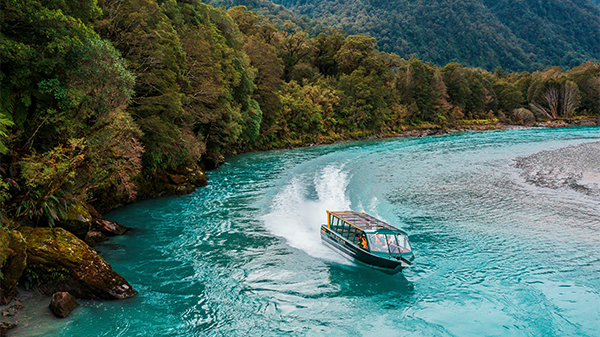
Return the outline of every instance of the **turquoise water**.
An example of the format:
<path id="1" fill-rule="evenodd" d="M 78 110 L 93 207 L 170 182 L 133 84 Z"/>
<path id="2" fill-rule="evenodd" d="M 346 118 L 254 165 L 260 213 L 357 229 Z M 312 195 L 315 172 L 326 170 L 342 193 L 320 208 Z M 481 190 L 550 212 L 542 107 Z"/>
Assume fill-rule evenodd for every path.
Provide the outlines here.
<path id="1" fill-rule="evenodd" d="M 600 200 L 572 190 L 540 188 L 525 182 L 514 165 L 514 159 L 547 150 L 600 140 L 599 127 L 558 129 L 524 129 L 349 143 L 311 148 L 242 155 L 229 159 L 221 169 L 209 173 L 209 185 L 190 195 L 156 199 L 129 205 L 106 216 L 135 229 L 129 235 L 115 238 L 97 248 L 103 257 L 139 291 L 138 297 L 120 301 L 85 301 L 66 321 L 32 313 L 14 333 L 26 335 L 95 336 L 393 336 L 505 335 L 509 336 L 600 335 Z M 408 231 L 416 258 L 414 266 L 392 276 L 352 264 L 321 244 L 318 230 L 327 209 L 364 211 Z"/>

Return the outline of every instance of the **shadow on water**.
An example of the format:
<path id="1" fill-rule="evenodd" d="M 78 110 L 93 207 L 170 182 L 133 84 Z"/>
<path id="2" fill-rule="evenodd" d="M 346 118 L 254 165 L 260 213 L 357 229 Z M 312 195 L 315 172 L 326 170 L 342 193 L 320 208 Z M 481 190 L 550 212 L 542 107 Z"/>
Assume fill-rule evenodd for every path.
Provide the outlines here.
<path id="1" fill-rule="evenodd" d="M 392 296 L 396 299 L 401 299 L 405 300 L 413 296 L 414 292 L 414 287 L 413 283 L 406 279 L 402 272 L 393 275 L 389 275 L 382 272 L 358 265 L 342 265 L 335 263 L 330 263 L 330 275 L 329 279 L 332 286 L 338 288 L 337 296 L 349 297 L 358 296 L 356 297 L 388 296 Z"/>

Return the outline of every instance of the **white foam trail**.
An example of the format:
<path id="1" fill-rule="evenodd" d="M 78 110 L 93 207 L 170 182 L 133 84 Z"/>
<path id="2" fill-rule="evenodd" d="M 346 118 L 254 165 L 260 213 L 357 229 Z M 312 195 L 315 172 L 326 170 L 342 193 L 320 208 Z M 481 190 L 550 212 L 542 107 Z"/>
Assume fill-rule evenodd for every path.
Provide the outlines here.
<path id="1" fill-rule="evenodd" d="M 293 178 L 273 199 L 270 212 L 262 217 L 264 223 L 267 229 L 276 235 L 285 238 L 290 246 L 300 249 L 312 256 L 342 262 L 347 262 L 341 256 L 322 244 L 320 237 L 320 225 L 327 222 L 326 210 L 350 210 L 350 201 L 346 195 L 346 189 L 350 180 L 347 173 L 343 171 L 343 166 L 330 165 L 315 174 L 313 181 L 305 180 L 301 181 L 297 178 Z M 317 193 L 318 200 L 310 200 L 308 196 L 308 188 L 312 182 Z"/>

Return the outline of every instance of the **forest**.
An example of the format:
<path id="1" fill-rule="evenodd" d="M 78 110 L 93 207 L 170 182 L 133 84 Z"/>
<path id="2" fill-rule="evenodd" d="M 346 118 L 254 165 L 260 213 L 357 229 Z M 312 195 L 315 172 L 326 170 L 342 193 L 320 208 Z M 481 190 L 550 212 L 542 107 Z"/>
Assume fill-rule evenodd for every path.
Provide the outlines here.
<path id="1" fill-rule="evenodd" d="M 530 124 L 540 120 L 600 116 L 600 63 L 588 61 L 585 54 L 576 54 L 577 65 L 563 69 L 555 66 L 532 72 L 508 72 L 497 66 L 491 71 L 450 62 L 443 66 L 379 50 L 390 43 L 361 33 L 349 34 L 339 30 L 322 28 L 316 35 L 291 20 L 295 17 L 264 17 L 242 6 L 217 7 L 194 0 L 179 1 L 131 0 L 1 0 L 0 217 L 5 228 L 14 220 L 52 226 L 65 220 L 73 206 L 88 202 L 103 211 L 156 194 L 166 180 L 171 185 L 201 166 L 209 170 L 223 163 L 225 156 L 237 153 L 387 134 L 425 125 L 442 129 L 468 119 L 493 119 L 518 124 Z M 502 63 L 502 54 L 488 61 Z"/>
<path id="2" fill-rule="evenodd" d="M 432 62 L 440 66 L 455 62 L 471 67 L 479 67 L 492 71 L 499 66 L 508 71 L 535 71 L 554 66 L 569 69 L 587 61 L 600 61 L 600 11 L 597 1 L 581 0 L 525 0 L 521 1 L 499 0 L 430 0 L 416 1 L 402 0 L 378 1 L 352 0 L 348 1 L 332 0 L 319 1 L 313 0 L 273 0 L 273 3 L 285 6 L 295 17 L 299 25 L 310 30 L 314 27 L 318 35 L 322 26 L 339 29 L 351 34 L 361 33 L 376 37 L 380 50 L 406 57 L 412 55 L 426 62 Z M 242 4 L 253 10 L 267 13 L 286 12 L 285 8 L 278 8 L 268 0 L 211 0 L 216 4 L 230 6 Z"/>

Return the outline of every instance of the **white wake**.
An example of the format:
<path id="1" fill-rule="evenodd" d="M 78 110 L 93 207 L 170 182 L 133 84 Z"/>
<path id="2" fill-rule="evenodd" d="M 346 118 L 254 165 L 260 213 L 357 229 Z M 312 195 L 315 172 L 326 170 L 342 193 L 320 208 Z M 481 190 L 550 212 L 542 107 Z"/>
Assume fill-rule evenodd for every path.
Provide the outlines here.
<path id="1" fill-rule="evenodd" d="M 312 256 L 342 262 L 346 262 L 343 258 L 321 243 L 320 234 L 320 225 L 327 222 L 326 210 L 349 210 L 351 204 L 346 192 L 350 179 L 347 172 L 343 170 L 343 165 L 330 165 L 317 172 L 312 180 L 302 181 L 294 177 L 272 200 L 270 212 L 262 217 L 264 223 L 267 229 L 275 235 L 285 238 L 290 246 L 300 249 Z M 308 191 L 312 186 L 317 193 L 317 200 L 311 200 Z"/>

